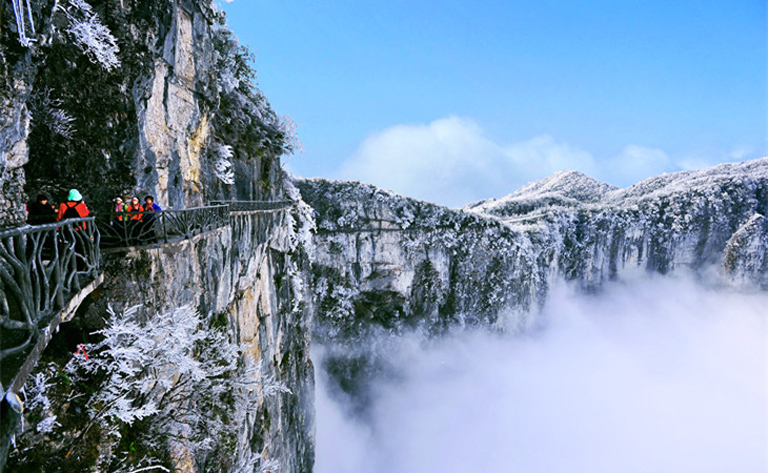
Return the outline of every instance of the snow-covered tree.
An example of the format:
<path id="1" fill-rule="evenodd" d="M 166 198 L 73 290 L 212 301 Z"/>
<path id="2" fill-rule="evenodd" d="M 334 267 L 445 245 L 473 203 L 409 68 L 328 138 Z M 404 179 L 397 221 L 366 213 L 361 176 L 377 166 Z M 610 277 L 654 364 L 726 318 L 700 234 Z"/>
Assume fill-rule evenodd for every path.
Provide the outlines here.
<path id="1" fill-rule="evenodd" d="M 218 157 L 214 163 L 214 175 L 222 182 L 227 185 L 234 185 L 234 172 L 232 159 L 234 156 L 234 150 L 232 146 L 214 143 L 214 147 L 216 148 Z"/>
<path id="2" fill-rule="evenodd" d="M 112 70 L 120 65 L 120 61 L 117 56 L 119 49 L 116 39 L 109 30 L 101 21 L 97 14 L 88 3 L 83 0 L 68 0 L 59 6 L 64 12 L 69 21 L 67 32 L 75 43 L 95 62 L 101 64 L 106 70 Z"/>
<path id="3" fill-rule="evenodd" d="M 39 122 L 50 130 L 50 132 L 71 140 L 75 131 L 73 123 L 75 121 L 74 117 L 62 108 L 63 100 L 52 97 L 52 89 L 46 89 L 34 96 L 30 101 L 30 111 L 33 119 Z"/>
<path id="4" fill-rule="evenodd" d="M 18 443 L 23 443 L 36 435 L 54 433 L 61 425 L 47 393 L 55 383 L 48 382 L 55 375 L 73 387 L 58 403 L 75 402 L 84 407 L 85 416 L 77 432 L 60 436 L 75 439 L 66 445 L 67 455 L 79 448 L 89 430 L 98 429 L 102 444 L 109 448 L 100 447 L 96 463 L 102 471 L 120 471 L 160 464 L 164 453 L 178 445 L 202 462 L 212 452 L 226 455 L 237 471 L 277 471 L 265 452 L 253 452 L 246 436 L 236 434 L 246 431 L 248 419 L 253 419 L 262 398 L 290 391 L 285 386 L 262 373 L 251 357 L 243 356 L 243 346 L 230 341 L 225 329 L 210 328 L 196 310 L 185 306 L 145 321 L 139 320 L 137 307 L 118 312 L 112 311 L 106 327 L 98 332 L 101 341 L 86 345 L 59 371 L 53 364 L 31 378 L 26 391 L 28 407 L 40 410 L 35 433 L 29 427 Z"/>

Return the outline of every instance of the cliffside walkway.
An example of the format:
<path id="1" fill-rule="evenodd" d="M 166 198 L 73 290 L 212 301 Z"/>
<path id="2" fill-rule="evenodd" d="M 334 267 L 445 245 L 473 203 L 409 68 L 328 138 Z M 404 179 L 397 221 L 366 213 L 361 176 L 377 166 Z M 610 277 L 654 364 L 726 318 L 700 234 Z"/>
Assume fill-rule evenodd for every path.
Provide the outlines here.
<path id="1" fill-rule="evenodd" d="M 112 213 L 96 216 L 96 222 L 101 233 L 101 245 L 104 250 L 172 243 L 191 238 L 197 235 L 229 225 L 231 215 L 270 212 L 289 208 L 294 204 L 290 201 L 214 201 L 208 206 L 178 210 L 165 210 L 156 212 Z"/>
<path id="2" fill-rule="evenodd" d="M 61 322 L 71 318 L 82 300 L 101 283 L 99 235 L 93 216 L 37 226 L 26 226 L 0 232 L 0 378 L 3 392 L 18 392 Z"/>
<path id="3" fill-rule="evenodd" d="M 10 443 L 21 417 L 22 406 L 17 396 L 61 323 L 71 320 L 83 300 L 103 282 L 104 278 L 101 268 L 101 250 L 160 245 L 188 239 L 200 234 L 230 225 L 232 216 L 272 212 L 289 209 L 294 205 L 292 201 L 232 201 L 228 202 L 212 202 L 209 206 L 179 210 L 135 213 L 112 213 L 36 226 L 26 226 L 0 231 L 0 385 L 0 395 L 0 472 L 3 467 Z"/>
<path id="4" fill-rule="evenodd" d="M 135 213 L 112 213 L 36 226 L 26 226 L 0 231 L 0 380 L 3 394 L 10 391 L 18 392 L 60 323 L 72 317 L 84 298 L 103 282 L 101 267 L 101 250 L 129 247 L 160 245 L 188 239 L 200 234 L 230 225 L 232 215 L 252 214 L 290 209 L 294 203 L 287 201 L 234 201 L 230 202 L 215 202 L 208 206 L 188 209 Z M 132 219 L 140 216 L 144 221 Z"/>

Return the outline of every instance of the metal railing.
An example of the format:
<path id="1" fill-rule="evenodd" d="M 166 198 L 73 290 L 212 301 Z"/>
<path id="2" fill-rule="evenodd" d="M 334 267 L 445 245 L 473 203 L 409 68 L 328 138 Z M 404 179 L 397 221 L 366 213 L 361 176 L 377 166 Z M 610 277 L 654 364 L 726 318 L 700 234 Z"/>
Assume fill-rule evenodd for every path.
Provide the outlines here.
<path id="1" fill-rule="evenodd" d="M 289 208 L 293 205 L 293 201 L 212 201 L 211 205 L 228 205 L 231 212 L 243 212 L 266 211 L 280 210 Z"/>
<path id="2" fill-rule="evenodd" d="M 42 330 L 66 303 L 99 275 L 100 267 L 100 235 L 92 216 L 36 226 L 26 226 L 0 232 L 0 369 L 4 386 L 39 337 Z"/>
<path id="3" fill-rule="evenodd" d="M 126 212 L 97 215 L 96 221 L 101 233 L 101 243 L 103 248 L 114 248 L 147 245 L 165 243 L 187 239 L 205 232 L 229 225 L 229 205 L 216 205 L 211 206 L 177 210 L 166 210 L 154 212 Z"/>

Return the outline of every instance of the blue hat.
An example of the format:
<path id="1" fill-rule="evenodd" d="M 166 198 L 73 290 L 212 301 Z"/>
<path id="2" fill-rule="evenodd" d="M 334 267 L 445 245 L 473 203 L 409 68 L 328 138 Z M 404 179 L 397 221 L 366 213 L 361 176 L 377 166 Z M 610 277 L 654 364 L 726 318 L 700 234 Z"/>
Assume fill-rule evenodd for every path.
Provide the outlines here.
<path id="1" fill-rule="evenodd" d="M 71 201 L 80 201 L 83 199 L 80 193 L 75 189 L 71 189 L 69 192 L 68 196 L 68 200 Z"/>

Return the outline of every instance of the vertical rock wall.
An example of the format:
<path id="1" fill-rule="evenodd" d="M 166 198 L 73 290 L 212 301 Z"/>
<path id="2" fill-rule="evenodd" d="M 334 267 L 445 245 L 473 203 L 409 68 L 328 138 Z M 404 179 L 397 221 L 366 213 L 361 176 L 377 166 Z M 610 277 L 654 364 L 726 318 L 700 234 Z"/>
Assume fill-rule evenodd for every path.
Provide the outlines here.
<path id="1" fill-rule="evenodd" d="M 304 293 L 307 259 L 292 234 L 294 219 L 290 209 L 256 214 L 241 214 L 232 217 L 231 225 L 189 240 L 151 249 L 140 249 L 104 254 L 104 271 L 107 276 L 97 295 L 81 308 L 79 323 L 99 325 L 108 304 L 117 310 L 138 304 L 144 318 L 185 305 L 196 307 L 211 324 L 227 324 L 233 339 L 246 345 L 246 356 L 252 357 L 262 368 L 262 378 L 278 380 L 292 391 L 253 399 L 258 405 L 257 415 L 240 435 L 245 437 L 256 454 L 266 450 L 268 458 L 279 461 L 283 472 L 310 472 L 314 460 L 313 369 L 309 356 L 309 344 L 311 316 Z"/>
<path id="2" fill-rule="evenodd" d="M 27 200 L 24 190 L 25 178 L 23 166 L 28 162 L 28 151 L 26 142 L 29 126 L 29 116 L 24 105 L 24 98 L 27 94 L 25 85 L 20 83 L 10 91 L 11 96 L 4 97 L 0 103 L 0 158 L 0 228 L 17 226 L 22 224 L 26 219 L 24 205 Z"/>
<path id="3" fill-rule="evenodd" d="M 0 19 L 3 23 L 0 33 L 0 58 L 2 62 L 0 69 L 0 228 L 18 226 L 26 220 L 24 205 L 27 200 L 24 190 L 25 180 L 24 167 L 29 159 L 27 141 L 30 125 L 30 116 L 27 104 L 32 88 L 35 71 L 33 52 L 19 45 L 17 36 L 11 28 L 5 27 L 13 23 L 13 13 L 10 4 L 3 3 L 0 7 Z"/>
<path id="4" fill-rule="evenodd" d="M 156 58 L 149 73 L 134 90 L 134 99 L 137 105 L 139 132 L 139 144 L 137 168 L 138 187 L 155 194 L 161 205 L 177 208 L 191 207 L 203 205 L 203 189 L 201 161 L 201 152 L 210 132 L 208 115 L 194 88 L 210 89 L 216 85 L 211 83 L 211 69 L 214 65 L 209 23 L 201 11 L 181 3 L 171 5 L 171 23 L 162 44 L 162 56 Z"/>

